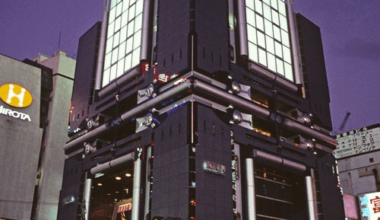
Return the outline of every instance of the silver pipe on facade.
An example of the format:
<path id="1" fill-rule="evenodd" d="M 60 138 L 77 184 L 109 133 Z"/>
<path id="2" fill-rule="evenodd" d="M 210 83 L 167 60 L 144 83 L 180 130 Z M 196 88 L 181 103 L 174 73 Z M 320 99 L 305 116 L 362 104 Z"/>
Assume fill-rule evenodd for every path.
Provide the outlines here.
<path id="1" fill-rule="evenodd" d="M 110 0 L 106 0 L 105 2 L 104 9 L 103 19 L 101 27 L 100 37 L 99 44 L 99 48 L 97 62 L 96 74 L 95 83 L 95 90 L 99 90 L 101 89 L 102 75 L 103 63 L 104 53 L 106 34 L 106 32 L 108 20 L 108 12 L 109 4 Z"/>
<path id="2" fill-rule="evenodd" d="M 113 168 L 117 166 L 119 166 L 129 162 L 133 161 L 135 153 L 133 152 L 118 158 L 105 163 L 99 165 L 95 167 L 94 167 L 90 170 L 91 174 L 95 174 L 108 171 Z"/>
<path id="3" fill-rule="evenodd" d="M 134 170 L 133 183 L 133 187 L 132 204 L 133 202 L 132 211 L 132 215 L 131 220 L 139 220 L 140 199 L 141 179 L 141 171 L 142 161 L 138 156 L 134 163 Z"/>
<path id="4" fill-rule="evenodd" d="M 124 121 L 135 115 L 139 113 L 147 110 L 155 105 L 160 103 L 168 98 L 173 97 L 178 94 L 190 88 L 192 82 L 186 81 L 181 84 L 169 90 L 162 94 L 161 94 L 154 98 L 146 102 L 139 105 L 135 108 L 130 110 L 130 111 L 123 113 L 121 116 L 122 121 Z"/>
<path id="5" fill-rule="evenodd" d="M 246 168 L 247 190 L 248 216 L 248 220 L 256 220 L 256 209 L 255 192 L 254 173 L 254 165 L 253 160 L 252 158 L 248 158 L 245 160 L 246 164 Z"/>
<path id="6" fill-rule="evenodd" d="M 195 79 L 194 83 L 194 87 L 196 90 L 200 90 L 207 93 L 218 97 L 225 100 L 229 101 L 232 105 L 236 105 L 244 108 L 248 110 L 252 111 L 258 115 L 268 117 L 270 114 L 269 110 L 268 110 L 253 103 L 239 98 L 233 95 L 221 90 L 202 82 Z"/>
<path id="7" fill-rule="evenodd" d="M 247 56 L 248 56 L 248 47 L 247 30 L 246 13 L 246 9 L 245 0 L 239 0 L 237 1 L 238 5 L 237 5 L 239 13 L 238 14 L 238 22 L 240 46 L 240 55 Z"/>
<path id="8" fill-rule="evenodd" d="M 296 92 L 298 89 L 298 87 L 294 84 L 289 81 L 285 80 L 284 78 L 280 77 L 273 73 L 272 73 L 265 69 L 261 67 L 256 64 L 252 63 L 250 63 L 248 68 L 250 69 L 248 70 L 253 70 L 254 72 L 267 79 L 273 81 L 273 83 L 277 84 L 291 91 L 292 92 Z"/>
<path id="9" fill-rule="evenodd" d="M 318 220 L 317 204 L 316 199 L 316 193 L 313 181 L 315 180 L 311 177 L 313 176 L 306 176 L 305 178 L 306 190 L 307 198 L 308 212 L 309 216 L 309 220 Z M 312 171 L 313 173 L 313 170 Z"/>
<path id="10" fill-rule="evenodd" d="M 228 10 L 229 12 L 228 16 L 229 24 L 229 29 L 230 45 L 232 46 L 233 50 L 233 55 L 234 59 L 230 61 L 235 62 L 236 62 L 236 51 L 235 28 L 235 22 L 234 7 L 234 0 L 228 0 Z"/>
<path id="11" fill-rule="evenodd" d="M 92 179 L 86 177 L 85 182 L 84 192 L 84 196 L 85 210 L 85 220 L 89 220 L 89 215 L 90 205 L 91 195 Z"/>
<path id="12" fill-rule="evenodd" d="M 152 189 L 150 188 L 151 184 L 149 179 L 150 177 L 150 159 L 152 155 L 152 148 L 150 145 L 146 150 L 146 159 L 147 157 L 146 166 L 146 175 L 145 192 L 145 202 L 144 213 L 144 217 L 145 219 L 149 212 L 150 190 Z"/>
<path id="13" fill-rule="evenodd" d="M 324 141 L 330 144 L 335 146 L 337 145 L 337 141 L 334 138 L 319 132 L 308 127 L 292 120 L 287 118 L 286 117 L 283 121 L 283 124 L 287 127 L 291 128 L 301 133 L 303 133 L 309 135 L 313 137 Z"/>
<path id="14" fill-rule="evenodd" d="M 237 165 L 239 168 L 237 172 L 235 169 L 235 171 L 239 177 L 239 178 L 235 180 L 235 186 L 236 204 L 236 211 L 241 214 L 239 215 L 241 216 L 240 220 L 243 220 L 243 215 L 242 217 L 243 212 L 242 195 L 241 181 L 240 162 L 240 145 L 235 143 L 234 144 L 234 153 L 238 158 L 238 162 L 237 160 L 238 165 Z"/>
<path id="15" fill-rule="evenodd" d="M 299 53 L 298 35 L 296 27 L 296 22 L 294 18 L 294 15 L 292 5 L 292 0 L 288 0 L 287 5 L 288 17 L 288 21 L 289 25 L 291 42 L 292 46 L 291 45 L 292 52 L 293 64 L 295 79 L 295 83 L 297 84 L 301 84 L 303 92 L 302 93 L 304 98 L 305 98 L 304 85 L 303 74 L 301 68 L 301 63 Z"/>
<path id="16" fill-rule="evenodd" d="M 194 89 L 202 91 L 220 98 L 229 102 L 233 105 L 235 105 L 246 109 L 252 111 L 257 114 L 266 117 L 270 116 L 270 111 L 264 108 L 253 103 L 239 98 L 235 96 L 224 91 L 202 82 L 195 79 L 194 84 Z M 336 140 L 333 138 L 320 132 L 319 132 L 299 123 L 287 118 L 283 119 L 283 125 L 289 128 L 291 128 L 301 133 L 306 134 L 323 141 L 336 146 L 337 144 Z"/>
<path id="17" fill-rule="evenodd" d="M 152 99 L 149 100 L 122 114 L 121 116 L 121 120 L 124 121 L 130 118 L 139 113 L 143 112 L 169 98 L 186 90 L 190 88 L 191 84 L 189 81 L 186 81 L 178 85 L 172 89 L 165 92 Z M 69 151 L 74 149 L 78 145 L 82 144 L 87 141 L 100 135 L 109 130 L 111 126 L 111 122 L 103 124 L 98 127 L 79 137 L 69 142 L 63 147 L 65 151 Z"/>
<path id="18" fill-rule="evenodd" d="M 132 80 L 137 76 L 140 74 L 139 66 L 132 69 L 128 72 L 123 74 L 120 78 L 116 79 L 116 80 L 105 87 L 104 89 L 100 90 L 98 94 L 100 98 L 101 98 L 115 91 L 121 86 Z"/>
<path id="19" fill-rule="evenodd" d="M 302 172 L 306 171 L 306 166 L 302 164 L 291 161 L 278 156 L 273 155 L 262 151 L 257 150 L 253 150 L 253 156 L 255 159 L 259 159 L 270 162 L 275 164 L 284 166 L 287 168 L 298 171 Z"/>
<path id="20" fill-rule="evenodd" d="M 144 0 L 143 13 L 142 32 L 142 40 L 141 49 L 140 60 L 148 60 L 148 48 L 149 40 L 148 42 L 149 36 L 149 30 L 150 14 L 151 0 Z"/>
<path id="21" fill-rule="evenodd" d="M 152 36 L 157 36 L 157 23 L 158 5 L 158 1 L 154 1 L 154 5 L 153 26 L 153 32 Z M 157 60 L 155 60 L 155 51 L 154 51 L 156 47 L 157 43 L 157 41 L 156 37 L 152 37 L 152 41 L 151 54 L 151 65 L 155 65 L 154 61 L 155 62 L 157 62 Z"/>

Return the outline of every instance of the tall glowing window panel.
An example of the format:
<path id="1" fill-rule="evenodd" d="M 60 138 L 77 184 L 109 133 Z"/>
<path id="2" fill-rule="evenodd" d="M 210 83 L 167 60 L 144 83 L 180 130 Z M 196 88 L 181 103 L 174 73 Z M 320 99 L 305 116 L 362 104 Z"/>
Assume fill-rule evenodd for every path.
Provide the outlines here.
<path id="1" fill-rule="evenodd" d="M 130 69 L 138 65 L 140 61 L 142 21 L 143 11 L 143 0 L 111 0 L 108 17 L 108 22 L 104 62 L 102 83 L 102 87 L 104 87 Z"/>
<path id="2" fill-rule="evenodd" d="M 266 67 L 271 71 L 293 82 L 294 78 L 290 45 L 290 38 L 289 34 L 287 13 L 285 0 L 245 0 L 246 6 L 247 33 L 248 45 L 248 58 L 252 61 Z"/>

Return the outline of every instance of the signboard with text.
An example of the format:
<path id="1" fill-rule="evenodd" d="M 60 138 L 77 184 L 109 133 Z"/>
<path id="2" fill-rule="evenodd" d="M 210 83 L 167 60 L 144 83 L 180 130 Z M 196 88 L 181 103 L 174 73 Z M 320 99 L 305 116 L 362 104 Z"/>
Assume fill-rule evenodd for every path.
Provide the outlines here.
<path id="1" fill-rule="evenodd" d="M 380 192 L 376 192 L 374 193 L 364 194 L 358 196 L 360 208 L 361 219 L 364 220 L 376 220 L 380 219 Z"/>
<path id="2" fill-rule="evenodd" d="M 33 100 L 31 93 L 25 88 L 17 84 L 13 83 L 9 83 L 1 85 L 0 86 L 0 98 L 3 102 L 12 107 L 17 108 L 25 108 L 31 105 L 31 104 Z M 0 106 L 0 114 L 4 115 L 18 119 L 31 121 L 31 119 L 29 115 L 22 112 L 7 108 L 5 106 L 1 105 Z"/>
<path id="3" fill-rule="evenodd" d="M 354 130 L 338 135 L 337 136 L 337 140 L 338 144 L 337 148 L 334 153 L 335 153 L 336 158 L 341 158 L 372 151 L 380 149 L 380 124 L 378 127 L 370 128 L 365 127 L 360 129 Z"/>

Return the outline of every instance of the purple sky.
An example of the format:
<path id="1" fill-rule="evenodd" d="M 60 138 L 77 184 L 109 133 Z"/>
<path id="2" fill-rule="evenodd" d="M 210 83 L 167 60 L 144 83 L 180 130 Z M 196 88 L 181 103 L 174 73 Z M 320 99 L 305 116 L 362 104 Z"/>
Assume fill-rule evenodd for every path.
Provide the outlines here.
<path id="1" fill-rule="evenodd" d="M 337 131 L 347 111 L 352 113 L 346 125 L 345 130 L 353 129 L 379 123 L 380 107 L 379 93 L 380 79 L 380 0 L 374 0 L 359 1 L 355 0 L 293 0 L 294 10 L 302 14 L 320 27 L 323 39 L 326 65 L 328 75 L 331 101 L 331 107 L 334 130 Z M 67 52 L 69 56 L 75 56 L 79 37 L 97 21 L 102 19 L 102 11 L 104 0 L 12 0 L 1 0 L 0 5 L 0 53 L 21 60 L 25 58 L 34 59 L 39 52 L 50 56 L 58 49 L 59 39 L 61 34 L 60 49 Z"/>

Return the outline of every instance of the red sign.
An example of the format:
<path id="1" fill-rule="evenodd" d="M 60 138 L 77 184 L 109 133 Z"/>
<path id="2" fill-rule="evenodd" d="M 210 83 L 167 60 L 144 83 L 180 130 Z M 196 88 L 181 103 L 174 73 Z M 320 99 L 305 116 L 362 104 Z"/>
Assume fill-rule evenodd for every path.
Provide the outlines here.
<path id="1" fill-rule="evenodd" d="M 120 205 L 118 208 L 117 214 L 118 213 L 120 213 L 132 210 L 132 203 L 126 203 L 128 204 Z"/>

